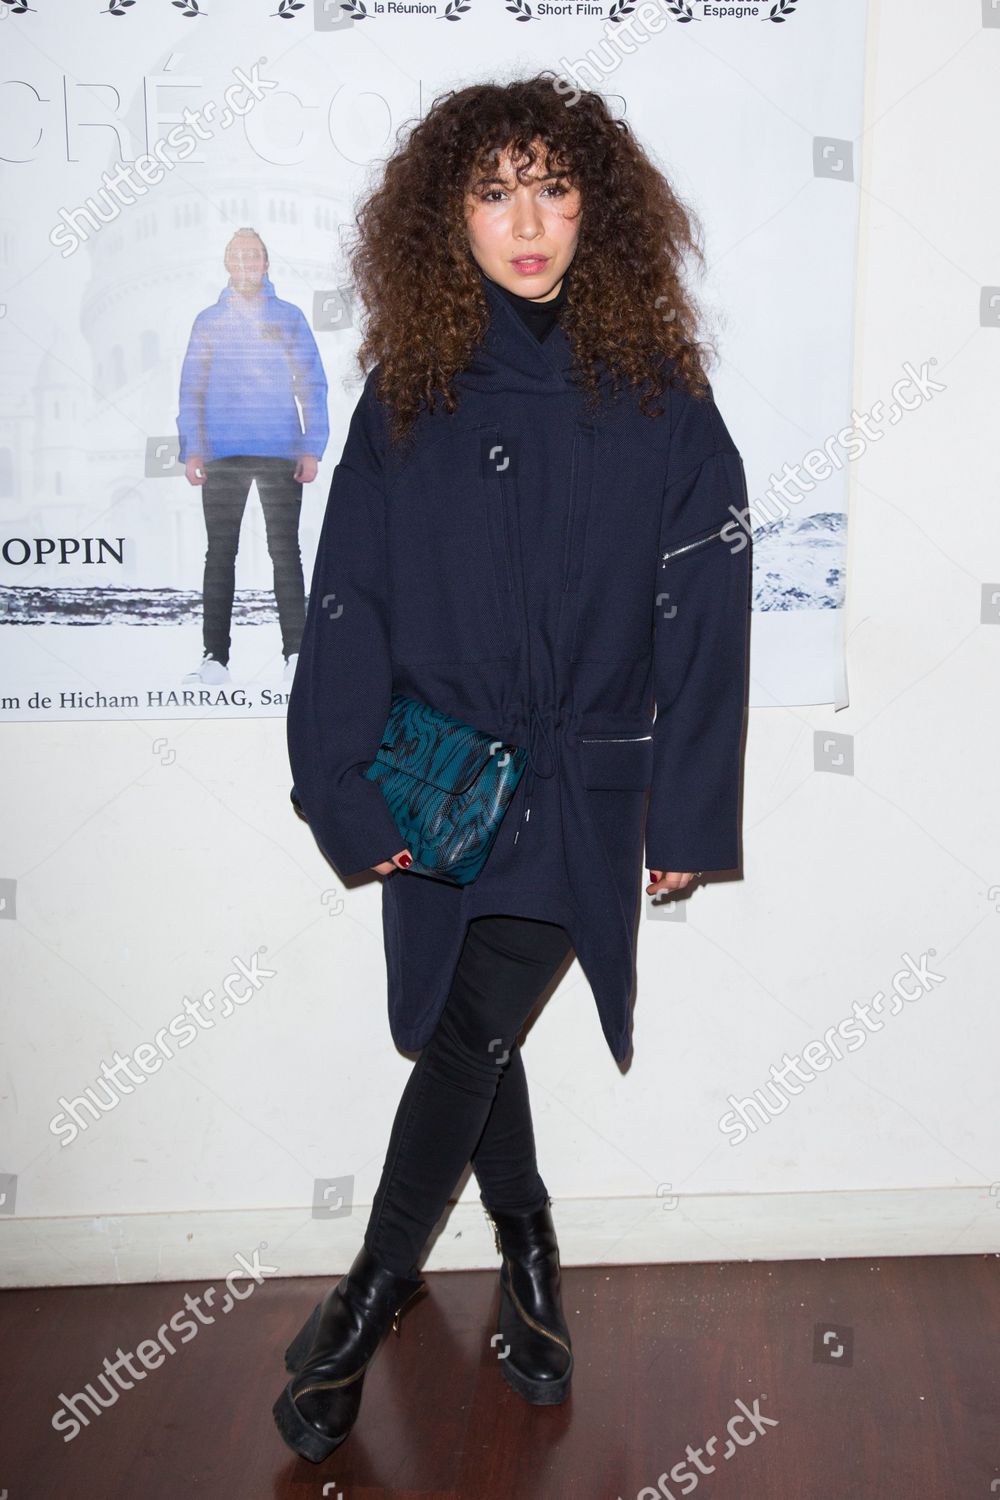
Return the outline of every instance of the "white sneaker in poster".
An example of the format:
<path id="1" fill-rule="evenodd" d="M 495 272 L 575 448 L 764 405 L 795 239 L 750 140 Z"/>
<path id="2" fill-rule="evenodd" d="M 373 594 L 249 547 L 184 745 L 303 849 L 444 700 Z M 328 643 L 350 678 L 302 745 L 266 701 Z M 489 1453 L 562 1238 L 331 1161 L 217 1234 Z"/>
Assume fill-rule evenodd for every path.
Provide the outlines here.
<path id="1" fill-rule="evenodd" d="M 228 667 L 207 653 L 198 668 L 187 674 L 182 679 L 184 683 L 196 683 L 219 684 L 231 681 Z"/>

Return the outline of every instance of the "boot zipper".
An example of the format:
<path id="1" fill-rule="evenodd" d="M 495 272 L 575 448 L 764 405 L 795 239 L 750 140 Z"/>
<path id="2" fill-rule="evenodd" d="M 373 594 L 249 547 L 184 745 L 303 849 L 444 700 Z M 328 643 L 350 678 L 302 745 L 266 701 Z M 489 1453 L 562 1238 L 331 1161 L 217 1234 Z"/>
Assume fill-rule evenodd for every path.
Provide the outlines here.
<path id="1" fill-rule="evenodd" d="M 510 1269 L 512 1260 L 508 1257 L 504 1257 L 508 1270 L 508 1279 L 505 1289 L 510 1297 L 520 1317 L 529 1325 L 564 1348 L 567 1353 L 571 1353 L 570 1345 L 561 1337 L 539 1323 L 528 1314 L 521 1303 L 513 1287 Z"/>
<path id="2" fill-rule="evenodd" d="M 327 1381 L 308 1386 L 297 1392 L 293 1399 L 297 1403 L 298 1399 L 307 1394 L 318 1391 L 338 1388 L 354 1382 L 363 1375 L 375 1353 L 372 1354 L 359 1369 L 348 1376 L 335 1380 Z"/>
<path id="3" fill-rule="evenodd" d="M 424 1286 L 422 1285 L 417 1287 L 406 1297 L 404 1301 L 396 1310 L 392 1318 L 391 1327 L 392 1331 L 398 1336 L 400 1336 L 400 1318 L 402 1313 L 412 1300 L 418 1296 L 424 1290 Z"/>
<path id="4" fill-rule="evenodd" d="M 308 1393 L 329 1389 L 339 1388 L 355 1381 L 364 1373 L 377 1351 L 377 1348 L 358 1369 L 350 1375 L 336 1380 L 324 1382 L 307 1387 L 297 1393 L 295 1400 Z M 408 1304 L 424 1288 L 417 1288 L 395 1312 L 392 1319 L 391 1328 L 396 1335 L 400 1337 L 400 1329 L 399 1322 L 402 1312 Z"/>
<path id="5" fill-rule="evenodd" d="M 485 1205 L 483 1205 L 485 1213 L 490 1223 L 492 1229 L 496 1251 L 502 1256 L 503 1252 L 497 1223 L 490 1211 Z"/>

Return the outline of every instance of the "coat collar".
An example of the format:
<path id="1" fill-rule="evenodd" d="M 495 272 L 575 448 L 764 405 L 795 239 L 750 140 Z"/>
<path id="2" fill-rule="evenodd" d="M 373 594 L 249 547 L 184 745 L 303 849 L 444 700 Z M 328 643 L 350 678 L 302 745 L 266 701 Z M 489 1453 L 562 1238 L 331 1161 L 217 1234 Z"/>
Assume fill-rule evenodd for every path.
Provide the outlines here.
<path id="1" fill-rule="evenodd" d="M 489 326 L 468 367 L 456 376 L 456 383 L 475 390 L 493 392 L 512 390 L 528 394 L 561 393 L 571 388 L 572 346 L 560 323 L 556 323 L 544 341 L 538 340 L 493 281 L 480 270 L 480 277 L 490 314 Z"/>

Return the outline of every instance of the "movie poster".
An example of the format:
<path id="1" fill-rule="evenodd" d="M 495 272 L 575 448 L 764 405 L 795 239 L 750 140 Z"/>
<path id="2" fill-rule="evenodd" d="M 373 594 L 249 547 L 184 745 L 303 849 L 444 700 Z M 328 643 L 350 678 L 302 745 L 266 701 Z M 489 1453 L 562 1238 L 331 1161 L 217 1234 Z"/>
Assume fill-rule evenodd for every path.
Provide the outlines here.
<path id="1" fill-rule="evenodd" d="M 862 0 L 846 0 L 836 15 L 808 0 L 745 6 L 662 0 L 550 3 L 534 0 L 81 0 L 0 0 L 0 41 L 6 66 L 0 94 L 5 210 L 0 246 L 0 717 L 7 720 L 280 716 L 291 685 L 315 551 L 332 474 L 364 379 L 354 357 L 361 337 L 344 244 L 359 201 L 399 132 L 443 89 L 550 67 L 585 88 L 598 88 L 657 155 L 705 224 L 708 282 L 694 290 L 717 318 L 713 388 L 746 466 L 755 563 L 751 701 L 758 704 L 847 702 L 843 633 L 850 404 L 857 200 L 865 15 Z"/>

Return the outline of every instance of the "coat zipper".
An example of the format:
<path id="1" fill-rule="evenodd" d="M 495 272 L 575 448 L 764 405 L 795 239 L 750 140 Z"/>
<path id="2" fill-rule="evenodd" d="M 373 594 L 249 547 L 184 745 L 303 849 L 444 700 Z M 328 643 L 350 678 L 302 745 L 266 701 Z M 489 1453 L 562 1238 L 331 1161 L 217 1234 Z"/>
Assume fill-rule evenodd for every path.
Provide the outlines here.
<path id="1" fill-rule="evenodd" d="M 574 434 L 571 461 L 568 510 L 565 530 L 564 551 L 563 582 L 564 591 L 569 587 L 573 526 L 576 508 L 576 495 L 579 453 L 579 431 L 575 430 Z"/>
<path id="2" fill-rule="evenodd" d="M 503 467 L 496 465 L 495 458 L 488 459 L 493 465 L 497 476 L 496 480 L 498 503 L 500 513 L 503 560 L 503 575 L 500 586 L 507 592 L 511 592 L 513 588 L 509 523 L 509 499 L 503 477 L 503 471 L 510 459 L 506 458 Z M 498 428 L 492 428 L 495 438 L 494 449 L 502 449 L 502 438 Z"/>
<path id="3" fill-rule="evenodd" d="M 569 496 L 564 536 L 563 585 L 564 592 L 580 587 L 593 482 L 595 433 L 593 426 L 579 421 L 574 432 L 570 469 Z"/>
<path id="4" fill-rule="evenodd" d="M 669 559 L 682 555 L 711 541 L 721 536 L 721 531 L 730 523 L 726 522 L 716 531 L 709 535 L 690 542 L 682 546 L 666 552 L 662 555 L 661 561 L 665 563 Z"/>

